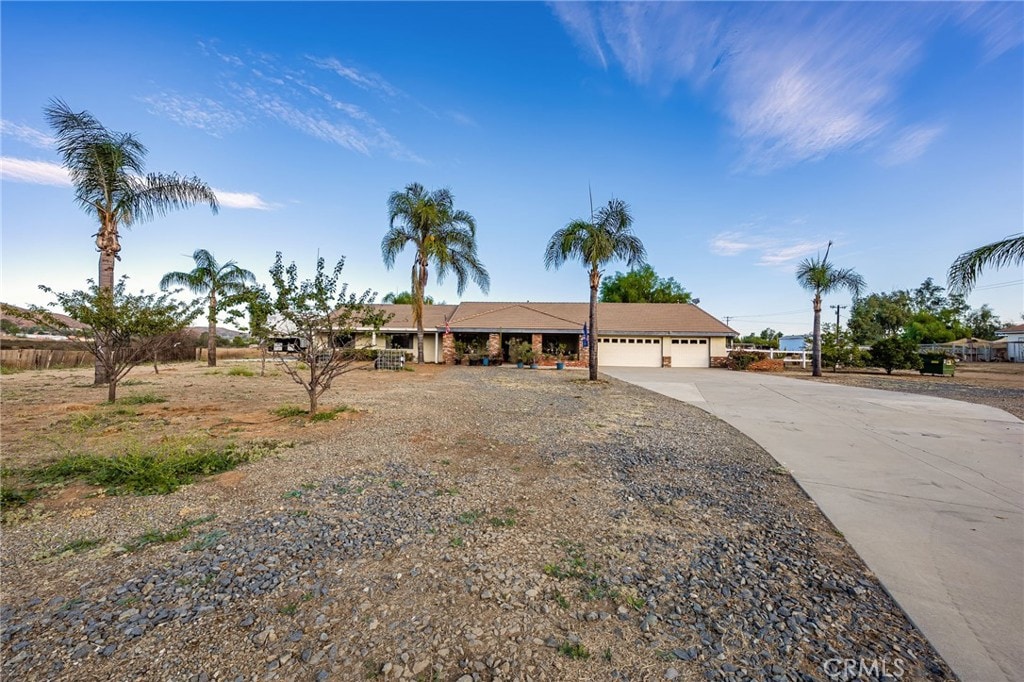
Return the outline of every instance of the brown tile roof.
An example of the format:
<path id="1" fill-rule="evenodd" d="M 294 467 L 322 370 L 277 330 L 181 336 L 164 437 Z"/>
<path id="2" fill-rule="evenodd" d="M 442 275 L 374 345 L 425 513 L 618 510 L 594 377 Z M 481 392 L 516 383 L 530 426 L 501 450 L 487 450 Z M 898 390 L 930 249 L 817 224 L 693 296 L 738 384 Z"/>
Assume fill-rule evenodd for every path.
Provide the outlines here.
<path id="1" fill-rule="evenodd" d="M 1024 333 L 1024 324 L 1019 324 L 1002 328 L 996 331 L 997 334 L 1001 333 L 1004 334 L 1013 334 Z"/>
<path id="2" fill-rule="evenodd" d="M 413 321 L 411 304 L 375 304 L 374 308 L 393 315 L 392 319 L 382 328 L 396 330 L 415 330 L 416 326 Z M 451 315 L 459 306 L 439 304 L 441 305 L 424 305 L 424 329 L 429 330 L 444 326 L 445 318 Z"/>
<path id="3" fill-rule="evenodd" d="M 430 330 L 443 329 L 446 315 L 453 331 L 556 332 L 567 333 L 580 332 L 589 315 L 589 303 L 475 302 L 465 302 L 458 305 L 437 305 L 424 307 L 424 328 Z M 598 326 L 600 335 L 617 334 L 652 334 L 656 335 L 695 334 L 738 336 L 737 332 L 695 305 L 690 304 L 620 303 L 598 303 Z M 386 325 L 384 329 L 412 329 L 411 306 L 379 305 L 378 308 L 395 313 L 395 317 Z"/>

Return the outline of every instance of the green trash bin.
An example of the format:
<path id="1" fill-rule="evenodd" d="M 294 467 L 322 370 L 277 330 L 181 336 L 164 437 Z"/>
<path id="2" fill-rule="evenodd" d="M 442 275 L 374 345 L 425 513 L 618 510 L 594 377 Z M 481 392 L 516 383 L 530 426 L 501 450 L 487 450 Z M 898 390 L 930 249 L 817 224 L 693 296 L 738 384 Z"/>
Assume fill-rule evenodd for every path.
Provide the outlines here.
<path id="1" fill-rule="evenodd" d="M 923 363 L 920 372 L 922 375 L 926 374 L 948 376 L 954 376 L 955 366 L 955 361 L 951 358 L 923 358 Z"/>

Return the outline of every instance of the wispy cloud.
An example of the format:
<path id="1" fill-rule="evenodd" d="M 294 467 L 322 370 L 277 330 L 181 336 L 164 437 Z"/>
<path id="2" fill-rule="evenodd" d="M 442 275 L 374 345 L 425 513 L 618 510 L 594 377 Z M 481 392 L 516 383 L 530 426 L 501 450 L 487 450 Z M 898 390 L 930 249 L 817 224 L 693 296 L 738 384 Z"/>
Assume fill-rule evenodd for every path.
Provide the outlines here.
<path id="1" fill-rule="evenodd" d="M 458 111 L 448 111 L 448 117 L 460 125 L 467 127 L 475 128 L 478 127 L 478 122 L 468 115 Z"/>
<path id="2" fill-rule="evenodd" d="M 53 162 L 39 161 L 6 156 L 1 156 L 0 161 L 0 178 L 5 181 L 64 187 L 70 187 L 72 183 L 66 169 L 61 165 Z M 262 210 L 273 210 L 277 206 L 266 202 L 258 193 L 231 192 L 218 189 L 213 189 L 222 207 L 228 208 Z"/>
<path id="3" fill-rule="evenodd" d="M 72 184 L 67 172 L 63 166 L 51 162 L 39 161 L 3 156 L 0 160 L 0 178 L 5 181 L 20 182 L 56 186 L 68 186 Z"/>
<path id="4" fill-rule="evenodd" d="M 741 147 L 740 166 L 749 170 L 764 171 L 868 146 L 908 123 L 900 121 L 899 98 L 905 76 L 918 64 L 927 38 L 944 23 L 959 19 L 980 35 L 991 53 L 1000 53 L 1020 43 L 1020 6 L 978 7 L 963 17 L 952 8 L 933 4 L 837 4 L 603 3 L 597 4 L 555 3 L 551 9 L 580 48 L 607 68 L 609 54 L 634 84 L 667 94 L 681 82 L 709 95 L 729 121 Z M 922 151 L 938 132 L 928 139 L 923 125 L 915 139 Z"/>
<path id="5" fill-rule="evenodd" d="M 318 67 L 332 72 L 351 83 L 362 89 L 379 93 L 391 97 L 397 97 L 403 93 L 379 75 L 368 71 L 362 71 L 350 65 L 344 64 L 335 57 L 321 58 L 309 56 L 306 58 L 313 64 Z"/>
<path id="6" fill-rule="evenodd" d="M 985 60 L 994 59 L 1024 42 L 1024 33 L 1021 29 L 1024 18 L 1024 5 L 1018 2 L 1002 2 L 976 3 L 956 3 L 955 9 L 961 11 L 961 23 L 971 32 L 980 38 L 985 48 Z"/>
<path id="7" fill-rule="evenodd" d="M 710 240 L 709 247 L 712 253 L 723 256 L 736 256 L 749 252 L 755 256 L 755 264 L 759 266 L 787 269 L 792 269 L 799 260 L 822 250 L 827 246 L 828 239 L 800 237 L 790 234 L 779 234 L 774 231 L 762 232 L 755 224 L 747 224 L 736 230 L 719 233 Z"/>
<path id="8" fill-rule="evenodd" d="M 882 165 L 893 166 L 907 163 L 922 156 L 936 139 L 946 130 L 944 125 L 918 125 L 908 127 L 900 131 L 895 141 L 879 160 Z"/>
<path id="9" fill-rule="evenodd" d="M 265 211 L 272 210 L 278 206 L 267 203 L 259 194 L 253 193 L 230 192 L 219 189 L 213 189 L 221 206 L 227 208 L 260 210 Z"/>
<path id="10" fill-rule="evenodd" d="M 0 133 L 4 136 L 11 137 L 35 147 L 43 149 L 51 149 L 55 143 L 55 139 L 51 136 L 45 133 L 28 126 L 19 124 L 6 120 L 0 119 Z"/>
<path id="11" fill-rule="evenodd" d="M 293 64 L 276 55 L 249 51 L 233 55 L 214 41 L 203 41 L 198 44 L 202 52 L 220 62 L 222 73 L 222 95 L 217 98 L 168 92 L 151 95 L 143 99 L 152 113 L 218 137 L 262 119 L 270 119 L 304 134 L 366 156 L 373 156 L 381 152 L 395 159 L 424 163 L 423 159 L 409 149 L 372 114 L 365 103 L 352 101 L 352 96 L 380 105 L 380 97 L 387 99 L 388 113 L 394 114 L 394 100 L 410 98 L 378 74 L 342 62 L 334 57 L 303 57 Z"/>
<path id="12" fill-rule="evenodd" d="M 181 125 L 203 131 L 215 137 L 220 137 L 224 134 L 243 127 L 246 122 L 246 116 L 240 112 L 231 110 L 213 99 L 202 96 L 187 97 L 173 92 L 166 92 L 147 96 L 139 99 L 147 105 L 150 113 L 163 116 Z"/>
<path id="13" fill-rule="evenodd" d="M 607 69 L 607 62 L 601 42 L 595 14 L 587 3 L 577 2 L 551 2 L 550 6 L 555 14 L 567 29 L 582 50 L 596 58 L 602 68 Z"/>

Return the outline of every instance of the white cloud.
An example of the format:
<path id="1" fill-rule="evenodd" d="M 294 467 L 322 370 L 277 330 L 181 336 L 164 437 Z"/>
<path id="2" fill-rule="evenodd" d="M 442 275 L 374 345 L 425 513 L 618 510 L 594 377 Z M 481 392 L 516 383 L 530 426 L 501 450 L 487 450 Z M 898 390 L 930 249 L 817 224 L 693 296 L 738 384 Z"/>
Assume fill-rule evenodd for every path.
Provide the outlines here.
<path id="1" fill-rule="evenodd" d="M 741 147 L 741 166 L 756 171 L 764 171 L 874 144 L 900 124 L 897 106 L 904 77 L 919 61 L 924 41 L 943 23 L 958 16 L 954 8 L 934 4 L 836 3 L 789 4 L 653 3 L 557 3 L 552 8 L 568 33 L 586 54 L 603 62 L 608 54 L 634 84 L 667 94 L 681 82 L 706 91 L 729 121 Z M 1020 7 L 999 6 L 999 10 L 973 9 L 963 21 L 978 30 L 990 51 L 999 52 L 1020 43 Z M 923 130 L 915 139 L 922 151 L 930 140 Z"/>
<path id="2" fill-rule="evenodd" d="M 230 192 L 218 189 L 213 189 L 221 206 L 228 208 L 260 210 L 272 210 L 275 206 L 267 203 L 257 193 L 248 193 Z"/>
<path id="3" fill-rule="evenodd" d="M 1024 22 L 1024 7 L 1018 2 L 993 2 L 987 3 L 971 2 L 969 3 L 958 3 L 953 7 L 961 12 L 961 23 L 970 31 L 980 37 L 985 48 L 985 60 L 993 60 L 1024 42 L 1024 32 L 1021 27 Z"/>
<path id="4" fill-rule="evenodd" d="M 67 172 L 63 166 L 52 162 L 36 161 L 4 156 L 0 158 L 0 176 L 4 181 L 8 181 L 57 186 L 71 186 L 71 182 Z"/>
<path id="5" fill-rule="evenodd" d="M 210 98 L 201 96 L 187 97 L 172 92 L 152 95 L 140 99 L 148 105 L 150 113 L 164 116 L 181 125 L 203 131 L 215 137 L 219 137 L 223 134 L 242 127 L 246 120 L 244 115 L 230 110 Z"/>
<path id="6" fill-rule="evenodd" d="M 467 127 L 478 127 L 478 123 L 471 117 L 461 112 L 452 110 L 447 113 L 449 117 L 458 124 Z"/>
<path id="7" fill-rule="evenodd" d="M 923 155 L 935 140 L 946 130 L 943 125 L 919 126 L 911 126 L 900 131 L 898 138 L 879 160 L 882 165 L 893 166 L 909 162 Z"/>
<path id="8" fill-rule="evenodd" d="M 755 225 L 749 223 L 738 230 L 719 233 L 711 239 L 709 246 L 712 253 L 723 256 L 735 256 L 751 251 L 756 257 L 755 264 L 760 266 L 787 269 L 791 269 L 797 261 L 822 250 L 828 245 L 828 239 L 797 237 L 787 234 L 776 234 L 772 231 L 764 232 Z"/>
<path id="9" fill-rule="evenodd" d="M 343 64 L 337 59 L 332 57 L 327 58 L 307 57 L 308 60 L 321 69 L 329 70 L 360 88 L 365 90 L 374 91 L 392 97 L 402 95 L 401 91 L 396 88 L 380 76 L 371 72 L 363 72 L 351 66 Z"/>
<path id="10" fill-rule="evenodd" d="M 43 149 L 52 149 L 55 143 L 55 139 L 51 136 L 28 126 L 17 124 L 7 120 L 0 119 L 0 134 L 14 138 L 35 147 Z"/>
<path id="11" fill-rule="evenodd" d="M 600 63 L 603 69 L 607 69 L 607 60 L 601 45 L 596 18 L 588 5 L 581 2 L 553 2 L 549 4 L 554 13 L 568 30 L 580 48 L 592 54 Z"/>

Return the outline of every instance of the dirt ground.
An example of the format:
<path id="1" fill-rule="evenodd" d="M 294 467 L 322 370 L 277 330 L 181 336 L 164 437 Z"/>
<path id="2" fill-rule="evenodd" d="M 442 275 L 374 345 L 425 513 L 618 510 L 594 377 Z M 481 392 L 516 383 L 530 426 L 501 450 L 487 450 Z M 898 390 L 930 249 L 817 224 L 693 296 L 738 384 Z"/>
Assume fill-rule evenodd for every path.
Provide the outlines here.
<path id="1" fill-rule="evenodd" d="M 306 405 L 304 391 L 277 368 L 258 377 L 258 362 L 226 361 L 214 370 L 195 362 L 134 370 L 118 397 L 165 401 L 104 405 L 105 390 L 91 386 L 91 369 L 10 373 L 1 382 L 3 479 L 78 451 L 116 454 L 133 443 L 152 444 L 170 438 L 291 441 L 295 446 L 164 495 L 112 496 L 80 483 L 56 485 L 5 516 L 0 581 L 0 651 L 5 679 L 89 680 L 122 679 L 245 679 L 590 680 L 808 679 L 833 655 L 904 661 L 913 680 L 951 679 L 951 672 L 812 502 L 763 450 L 733 429 L 697 409 L 615 381 L 587 382 L 583 372 L 424 366 L 405 372 L 355 371 L 336 380 L 319 407 L 351 407 L 325 423 L 271 414 L 280 407 Z M 142 534 L 179 528 L 191 523 L 192 533 L 131 551 L 131 542 Z"/>
<path id="2" fill-rule="evenodd" d="M 786 375 L 811 380 L 885 390 L 901 391 L 957 400 L 996 407 L 1024 420 L 1024 363 L 975 363 L 958 363 L 953 377 L 945 376 L 923 375 L 916 371 L 897 370 L 890 375 L 879 369 L 864 369 L 832 371 L 827 367 L 821 378 L 814 379 L 809 370 L 787 370 Z"/>
<path id="3" fill-rule="evenodd" d="M 259 360 L 225 360 L 213 369 L 204 363 L 177 363 L 160 366 L 157 374 L 151 365 L 136 367 L 118 388 L 118 403 L 149 395 L 163 402 L 106 406 L 106 388 L 92 385 L 90 369 L 26 371 L 2 377 L 2 443 L 4 468 L 15 469 L 49 463 L 77 449 L 109 454 L 124 447 L 126 439 L 139 444 L 156 443 L 167 437 L 198 437 L 242 441 L 272 439 L 302 443 L 326 438 L 343 429 L 345 421 L 359 418 L 358 411 L 340 413 L 335 420 L 313 423 L 301 417 L 277 417 L 270 412 L 283 407 L 308 408 L 308 394 L 270 361 L 261 377 Z M 443 368 L 429 364 L 399 377 L 388 373 L 367 373 L 368 363 L 348 376 L 344 375 L 335 381 L 339 388 L 328 391 L 317 408 L 322 411 L 345 406 L 346 389 L 358 385 L 360 394 L 386 389 L 390 381 L 419 382 L 428 380 Z M 246 370 L 254 377 L 231 373 Z M 360 380 L 372 375 L 373 381 Z"/>

